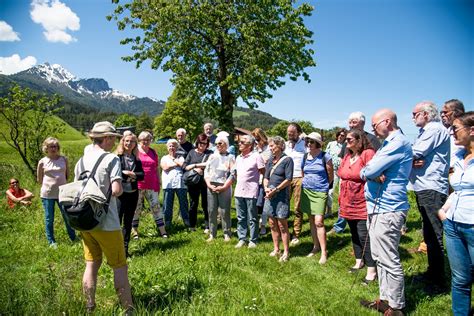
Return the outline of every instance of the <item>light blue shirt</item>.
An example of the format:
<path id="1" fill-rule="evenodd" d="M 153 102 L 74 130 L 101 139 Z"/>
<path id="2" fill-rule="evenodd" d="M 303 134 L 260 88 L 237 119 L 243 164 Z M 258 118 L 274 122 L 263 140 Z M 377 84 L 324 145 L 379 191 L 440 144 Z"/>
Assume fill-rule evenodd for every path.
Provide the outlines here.
<path id="1" fill-rule="evenodd" d="M 454 172 L 451 176 L 450 180 L 454 191 L 450 196 L 448 200 L 450 207 L 446 214 L 447 218 L 453 221 L 468 224 L 474 224 L 474 159 L 471 159 L 465 167 L 464 162 L 464 156 L 466 152 L 465 148 L 456 152 L 457 159 L 454 165 Z"/>
<path id="2" fill-rule="evenodd" d="M 367 203 L 367 208 L 368 214 L 402 211 L 407 211 L 410 207 L 408 202 L 407 193 L 407 185 L 412 166 L 413 154 L 410 142 L 402 132 L 399 130 L 392 133 L 386 138 L 381 147 L 365 167 L 361 170 L 360 175 L 363 180 L 367 181 L 365 185 L 365 196 Z M 384 183 L 379 183 L 374 180 L 382 174 L 386 177 Z"/>
<path id="3" fill-rule="evenodd" d="M 439 122 L 429 122 L 421 129 L 412 147 L 414 160 L 420 159 L 424 160 L 424 165 L 420 168 L 412 168 L 410 176 L 410 182 L 415 192 L 426 190 L 434 190 L 443 194 L 448 195 L 449 187 L 448 177 L 450 164 L 450 136 L 447 129 Z"/>

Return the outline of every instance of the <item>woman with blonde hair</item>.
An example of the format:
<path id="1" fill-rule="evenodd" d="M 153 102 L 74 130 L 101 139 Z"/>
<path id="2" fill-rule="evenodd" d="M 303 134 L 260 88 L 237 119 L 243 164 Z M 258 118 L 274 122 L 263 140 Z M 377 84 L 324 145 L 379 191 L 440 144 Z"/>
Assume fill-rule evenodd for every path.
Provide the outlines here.
<path id="1" fill-rule="evenodd" d="M 132 223 L 132 234 L 135 239 L 138 239 L 138 233 L 139 219 L 144 207 L 144 201 L 146 197 L 152 211 L 154 220 L 156 224 L 158 233 L 164 238 L 169 238 L 165 228 L 164 217 L 160 205 L 158 196 L 160 191 L 159 158 L 155 150 L 150 147 L 150 145 L 153 139 L 153 135 L 150 132 L 144 131 L 139 134 L 138 139 L 139 143 L 138 150 L 138 158 L 141 160 L 144 173 L 144 179 L 138 182 L 139 195 L 138 202 L 134 217 Z"/>
<path id="2" fill-rule="evenodd" d="M 45 212 L 45 218 L 46 236 L 50 247 L 57 248 L 57 244 L 54 235 L 54 205 L 57 204 L 61 212 L 70 240 L 75 242 L 76 238 L 75 231 L 70 227 L 64 215 L 64 211 L 59 204 L 59 186 L 67 183 L 67 179 L 69 174 L 68 163 L 66 157 L 60 155 L 60 148 L 59 141 L 53 137 L 49 137 L 42 143 L 42 150 L 47 155 L 39 161 L 37 168 L 37 180 L 41 187 L 40 195 Z"/>
<path id="3" fill-rule="evenodd" d="M 116 151 L 121 163 L 123 194 L 119 197 L 120 203 L 119 216 L 122 226 L 122 230 L 124 238 L 124 243 L 126 256 L 129 257 L 129 253 L 128 251 L 132 226 L 132 222 L 137 205 L 139 195 L 138 188 L 138 181 L 144 180 L 144 174 L 141 161 L 138 156 L 138 151 L 137 144 L 138 140 L 135 134 L 128 130 L 124 132 Z"/>

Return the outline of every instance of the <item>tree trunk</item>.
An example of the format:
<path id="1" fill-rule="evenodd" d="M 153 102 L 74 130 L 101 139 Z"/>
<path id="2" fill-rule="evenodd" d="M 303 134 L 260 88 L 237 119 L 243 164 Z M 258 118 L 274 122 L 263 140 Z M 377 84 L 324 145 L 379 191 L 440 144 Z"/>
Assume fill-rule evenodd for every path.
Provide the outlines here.
<path id="1" fill-rule="evenodd" d="M 228 132 L 232 135 L 234 131 L 233 118 L 233 109 L 236 101 L 234 96 L 229 88 L 228 84 L 223 84 L 225 85 L 220 85 L 221 107 L 218 113 L 218 120 L 220 128 Z M 219 84 L 226 80 L 227 76 L 227 67 L 225 46 L 222 39 L 217 46 L 219 68 L 218 78 Z M 230 141 L 232 141 L 234 137 L 230 137 Z"/>

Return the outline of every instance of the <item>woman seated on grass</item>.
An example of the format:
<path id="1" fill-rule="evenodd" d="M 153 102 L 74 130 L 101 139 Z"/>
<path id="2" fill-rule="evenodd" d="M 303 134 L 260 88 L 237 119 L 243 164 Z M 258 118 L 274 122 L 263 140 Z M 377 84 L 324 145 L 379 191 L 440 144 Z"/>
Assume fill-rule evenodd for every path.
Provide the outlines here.
<path id="1" fill-rule="evenodd" d="M 293 159 L 284 154 L 285 144 L 284 139 L 278 136 L 269 139 L 269 145 L 272 155 L 267 164 L 264 178 L 265 198 L 264 211 L 269 218 L 274 249 L 269 255 L 273 257 L 280 256 L 280 250 L 279 246 L 280 236 L 283 243 L 284 251 L 279 260 L 281 262 L 286 262 L 289 258 L 289 233 L 288 228 L 289 206 L 289 186 L 293 177 Z"/>
<path id="2" fill-rule="evenodd" d="M 31 200 L 34 196 L 31 192 L 26 189 L 22 189 L 19 184 L 19 180 L 15 178 L 11 178 L 9 182 L 9 189 L 6 191 L 7 201 L 10 207 L 10 208 L 14 208 L 17 204 L 24 205 L 31 205 Z"/>

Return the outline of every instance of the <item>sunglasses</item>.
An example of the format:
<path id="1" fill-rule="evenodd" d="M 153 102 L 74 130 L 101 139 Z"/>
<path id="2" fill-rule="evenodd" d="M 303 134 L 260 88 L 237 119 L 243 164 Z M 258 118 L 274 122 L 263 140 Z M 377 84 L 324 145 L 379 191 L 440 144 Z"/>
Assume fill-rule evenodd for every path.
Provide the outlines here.
<path id="1" fill-rule="evenodd" d="M 18 184 L 18 181 L 12 181 L 14 182 L 10 182 L 10 185 Z"/>
<path id="2" fill-rule="evenodd" d="M 244 145 L 251 144 L 244 141 L 239 141 L 239 144 Z"/>
<path id="3" fill-rule="evenodd" d="M 306 142 L 304 143 L 309 144 L 316 144 L 316 141 L 311 139 L 308 139 L 304 141 Z"/>
<path id="4" fill-rule="evenodd" d="M 469 128 L 466 126 L 459 126 L 453 125 L 452 127 L 451 134 L 454 134 L 464 129 Z"/>
<path id="5" fill-rule="evenodd" d="M 219 142 L 215 144 L 219 146 L 221 146 L 225 144 L 223 142 Z"/>
<path id="6" fill-rule="evenodd" d="M 51 148 L 58 148 L 58 145 L 49 145 L 46 147 Z"/>
<path id="7" fill-rule="evenodd" d="M 346 136 L 346 141 L 347 143 L 351 143 L 355 138 L 347 137 Z"/>

